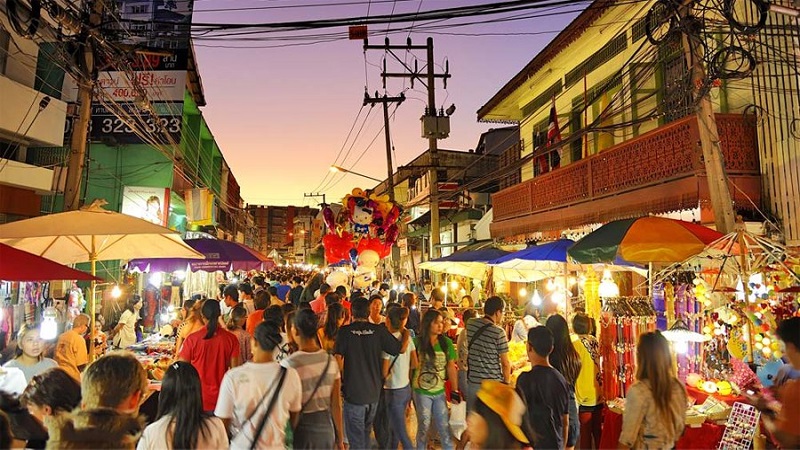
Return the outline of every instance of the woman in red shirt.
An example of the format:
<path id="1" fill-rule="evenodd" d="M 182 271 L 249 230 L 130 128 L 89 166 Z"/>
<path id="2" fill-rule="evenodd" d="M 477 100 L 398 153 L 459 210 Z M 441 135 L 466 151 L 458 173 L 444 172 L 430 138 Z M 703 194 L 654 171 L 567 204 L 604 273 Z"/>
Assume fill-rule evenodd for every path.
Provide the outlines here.
<path id="1" fill-rule="evenodd" d="M 191 363 L 197 370 L 200 376 L 203 400 L 203 410 L 213 413 L 216 405 L 222 378 L 228 369 L 239 365 L 240 346 L 237 337 L 220 326 L 219 319 L 221 311 L 219 302 L 210 298 L 202 305 L 202 319 L 204 327 L 188 336 L 184 341 L 182 347 L 179 351 L 179 360 Z"/>

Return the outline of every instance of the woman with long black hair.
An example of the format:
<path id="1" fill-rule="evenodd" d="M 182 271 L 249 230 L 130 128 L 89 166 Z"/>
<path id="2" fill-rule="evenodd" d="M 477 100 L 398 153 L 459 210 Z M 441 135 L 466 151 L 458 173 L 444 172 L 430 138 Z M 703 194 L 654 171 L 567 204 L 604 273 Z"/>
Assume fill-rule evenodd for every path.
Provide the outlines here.
<path id="1" fill-rule="evenodd" d="M 549 356 L 550 363 L 565 379 L 568 386 L 569 400 L 568 404 L 569 410 L 569 430 L 566 445 L 566 450 L 572 450 L 578 441 L 580 432 L 580 424 L 578 414 L 578 407 L 575 394 L 575 387 L 581 368 L 580 356 L 572 343 L 567 322 L 563 316 L 555 314 L 547 318 L 546 325 L 553 335 L 554 341 L 553 351 Z"/>
<path id="2" fill-rule="evenodd" d="M 237 337 L 220 326 L 221 307 L 218 301 L 211 299 L 204 302 L 201 311 L 204 327 L 199 331 L 188 336 L 184 341 L 182 347 L 179 351 L 179 360 L 189 362 L 197 369 L 201 382 L 203 401 L 203 411 L 212 412 L 216 405 L 222 378 L 228 369 L 239 365 L 240 352 L 239 343 Z"/>
<path id="3" fill-rule="evenodd" d="M 417 450 L 423 450 L 427 447 L 428 433 L 432 421 L 436 423 L 443 450 L 453 450 L 453 444 L 450 435 L 448 410 L 445 395 L 445 381 L 450 381 L 452 390 L 450 398 L 457 403 L 461 401 L 458 391 L 458 379 L 456 366 L 457 354 L 455 347 L 450 339 L 444 336 L 444 318 L 441 312 L 431 308 L 426 311 L 422 318 L 420 328 L 420 335 L 413 341 L 418 353 L 419 365 L 414 374 L 412 381 L 414 402 L 416 407 L 418 423 L 416 441 Z"/>
<path id="4" fill-rule="evenodd" d="M 199 374 L 193 366 L 186 362 L 179 361 L 170 365 L 163 379 L 159 397 L 158 410 L 155 422 L 146 427 L 137 446 L 137 450 L 176 449 L 210 449 L 226 448 L 228 444 L 227 433 L 221 419 L 204 413 Z"/>

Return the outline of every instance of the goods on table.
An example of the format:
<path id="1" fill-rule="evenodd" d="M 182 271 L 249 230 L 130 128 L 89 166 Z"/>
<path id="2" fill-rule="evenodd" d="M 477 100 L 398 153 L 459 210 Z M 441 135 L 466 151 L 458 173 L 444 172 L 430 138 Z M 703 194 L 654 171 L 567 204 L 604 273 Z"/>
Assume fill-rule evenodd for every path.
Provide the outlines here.
<path id="1" fill-rule="evenodd" d="M 165 338 L 158 335 L 153 335 L 138 343 L 127 348 L 136 354 L 137 358 L 144 367 L 147 372 L 149 380 L 161 380 L 169 366 L 173 361 L 175 343 L 173 339 Z"/>
<path id="2" fill-rule="evenodd" d="M 750 449 L 757 426 L 759 422 L 760 414 L 758 410 L 753 406 L 739 402 L 735 403 L 728 419 L 723 437 L 718 448 L 735 450 L 740 449 L 744 450 Z"/>

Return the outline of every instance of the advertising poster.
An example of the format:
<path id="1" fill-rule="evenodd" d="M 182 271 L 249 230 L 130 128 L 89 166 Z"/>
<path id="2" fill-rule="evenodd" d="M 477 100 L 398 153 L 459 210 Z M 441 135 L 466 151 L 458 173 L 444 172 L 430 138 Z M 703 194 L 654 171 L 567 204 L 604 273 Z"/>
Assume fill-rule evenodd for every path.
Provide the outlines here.
<path id="1" fill-rule="evenodd" d="M 121 213 L 146 220 L 152 223 L 166 227 L 169 210 L 170 192 L 170 188 L 129 186 L 124 186 Z"/>

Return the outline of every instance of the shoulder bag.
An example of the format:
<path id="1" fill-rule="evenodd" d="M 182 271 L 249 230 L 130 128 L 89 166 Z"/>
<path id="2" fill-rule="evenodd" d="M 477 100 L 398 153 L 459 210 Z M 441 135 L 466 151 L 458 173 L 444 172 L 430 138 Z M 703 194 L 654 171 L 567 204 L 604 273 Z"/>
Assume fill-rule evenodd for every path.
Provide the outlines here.
<path id="1" fill-rule="evenodd" d="M 285 367 L 281 367 L 281 372 L 279 380 L 269 403 L 253 435 L 252 441 L 250 445 L 250 450 L 254 450 L 257 446 L 258 440 L 276 403 L 286 377 L 287 370 Z M 267 397 L 266 393 L 262 400 L 244 423 L 250 422 L 255 414 L 263 403 L 263 402 Z"/>

